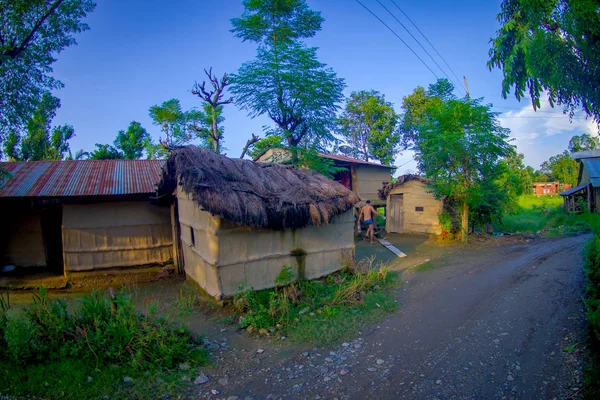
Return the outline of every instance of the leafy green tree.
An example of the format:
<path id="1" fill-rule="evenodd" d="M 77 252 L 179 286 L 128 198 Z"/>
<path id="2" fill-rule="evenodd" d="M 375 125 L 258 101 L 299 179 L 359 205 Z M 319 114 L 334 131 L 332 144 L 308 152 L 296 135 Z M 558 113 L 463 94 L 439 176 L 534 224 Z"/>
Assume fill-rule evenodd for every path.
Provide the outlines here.
<path id="1" fill-rule="evenodd" d="M 522 153 L 518 153 L 513 147 L 504 159 L 504 164 L 505 162 L 507 167 L 504 174 L 505 178 L 505 183 L 514 198 L 531 192 L 533 180 L 533 167 L 526 167 L 524 163 L 524 156 Z"/>
<path id="2" fill-rule="evenodd" d="M 253 159 L 257 158 L 263 154 L 268 150 L 272 148 L 285 148 L 284 139 L 282 136 L 273 135 L 269 135 L 255 142 L 253 146 L 248 150 L 248 155 Z"/>
<path id="3" fill-rule="evenodd" d="M 133 160 L 141 158 L 144 150 L 146 148 L 150 145 L 151 141 L 149 133 L 142 127 L 140 123 L 136 121 L 132 121 L 129 125 L 126 131 L 119 131 L 114 142 L 114 147 L 122 152 L 125 159 Z"/>
<path id="4" fill-rule="evenodd" d="M 49 93 L 44 93 L 41 100 L 38 104 L 34 113 L 28 122 L 25 136 L 21 138 L 14 132 L 10 133 L 4 145 L 5 152 L 9 159 L 19 161 L 60 160 L 64 159 L 70 152 L 68 141 L 75 135 L 73 127 L 69 125 L 63 125 L 52 128 L 51 123 L 56 114 L 57 109 L 60 108 L 60 100 Z"/>
<path id="5" fill-rule="evenodd" d="M 4 142 L 8 135 L 12 134 L 11 141 L 15 141 L 23 131 L 45 92 L 62 87 L 62 83 L 54 78 L 51 74 L 56 55 L 69 46 L 76 44 L 74 34 L 90 29 L 82 20 L 95 8 L 95 2 L 91 0 L 1 0 L 0 8 L 0 143 Z"/>
<path id="6" fill-rule="evenodd" d="M 233 102 L 233 98 L 224 99 L 224 91 L 230 83 L 227 73 L 220 80 L 212 74 L 212 68 L 208 71 L 204 70 L 212 86 L 212 89 L 207 89 L 205 80 L 200 86 L 197 82 L 192 90 L 192 94 L 197 95 L 204 102 L 203 107 L 206 117 L 204 118 L 206 126 L 196 130 L 209 142 L 210 146 L 217 154 L 221 154 L 221 148 L 220 143 L 223 138 L 224 132 L 223 128 L 218 126 L 224 121 L 223 112 L 223 106 Z"/>
<path id="7" fill-rule="evenodd" d="M 571 138 L 569 142 L 568 149 L 572 153 L 589 150 L 595 150 L 600 148 L 600 138 L 591 135 L 586 133 L 581 135 L 576 135 Z"/>
<path id="8" fill-rule="evenodd" d="M 508 155 L 511 147 L 507 142 L 509 131 L 501 127 L 497 119 L 497 113 L 492 112 L 489 106 L 482 105 L 480 100 L 448 98 L 441 98 L 436 90 L 428 92 L 419 87 L 414 93 L 419 99 L 416 110 L 407 108 L 412 102 L 408 98 L 403 102 L 406 112 L 416 124 L 411 126 L 405 125 L 402 130 L 407 135 L 406 142 L 415 153 L 415 158 L 419 168 L 430 181 L 430 189 L 437 198 L 446 198 L 459 209 L 461 220 L 461 237 L 465 241 L 469 225 L 469 205 L 474 203 L 473 199 L 481 196 L 485 182 L 496 178 L 501 159 Z M 433 85 L 434 90 L 441 85 Z"/>
<path id="9" fill-rule="evenodd" d="M 534 109 L 540 108 L 540 97 L 543 92 L 547 92 L 551 106 L 558 103 L 572 114 L 580 107 L 600 123 L 600 93 L 597 89 L 600 78 L 600 29 L 600 18 L 598 0 L 504 0 L 497 18 L 501 26 L 492 42 L 488 67 L 502 69 L 504 76 L 502 91 L 504 98 L 512 89 L 517 99 L 522 99 L 527 93 L 531 98 Z"/>
<path id="10" fill-rule="evenodd" d="M 542 163 L 540 171 L 547 176 L 549 181 L 557 181 L 575 186 L 577 185 L 578 181 L 579 166 L 577 161 L 573 159 L 569 151 L 565 150 L 563 153 L 550 157 L 549 160 Z"/>
<path id="11" fill-rule="evenodd" d="M 334 71 L 318 61 L 316 48 L 306 46 L 300 40 L 313 37 L 320 29 L 323 20 L 320 13 L 309 9 L 304 0 L 244 0 L 245 9 L 241 18 L 232 19 L 234 35 L 244 41 L 250 41 L 258 44 L 257 55 L 255 60 L 244 63 L 232 78 L 231 90 L 239 107 L 248 111 L 251 117 L 266 115 L 273 121 L 276 127 L 271 133 L 284 137 L 292 154 L 293 163 L 297 164 L 299 160 L 298 151 L 299 146 L 317 142 L 323 146 L 336 140 L 331 131 L 334 127 L 339 103 L 343 99 L 342 91 L 345 86 L 343 80 L 337 77 Z"/>
<path id="12" fill-rule="evenodd" d="M 390 165 L 398 151 L 398 146 L 400 139 L 396 129 L 398 117 L 391 103 L 385 101 L 385 97 L 376 91 L 364 91 L 352 92 L 346 103 L 345 109 L 338 121 L 340 134 L 351 149 L 351 156 L 367 161 L 371 158 L 376 159 L 386 165 Z"/>
<path id="13" fill-rule="evenodd" d="M 160 126 L 165 139 L 159 139 L 159 144 L 148 143 L 146 147 L 148 158 L 162 158 L 168 155 L 169 150 L 175 147 L 189 144 L 194 138 L 202 140 L 201 147 L 208 147 L 205 137 L 200 133 L 201 127 L 205 127 L 206 120 L 206 116 L 202 111 L 192 110 L 184 112 L 178 99 L 173 98 L 164 102 L 160 105 L 155 105 L 149 108 L 149 112 L 150 116 L 153 120 L 154 124 Z"/>
<path id="14" fill-rule="evenodd" d="M 126 158 L 124 154 L 114 147 L 108 144 L 99 144 L 95 144 L 96 149 L 89 154 L 89 159 L 94 160 L 105 160 L 122 159 Z"/>

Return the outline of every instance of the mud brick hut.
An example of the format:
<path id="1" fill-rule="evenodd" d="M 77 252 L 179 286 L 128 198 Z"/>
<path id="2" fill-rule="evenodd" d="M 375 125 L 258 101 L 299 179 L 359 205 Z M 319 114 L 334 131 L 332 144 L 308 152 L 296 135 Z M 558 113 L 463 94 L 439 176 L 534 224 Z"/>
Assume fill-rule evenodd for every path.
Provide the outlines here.
<path id="1" fill-rule="evenodd" d="M 441 234 L 441 227 L 439 221 L 438 215 L 443 209 L 443 202 L 437 199 L 428 191 L 426 178 L 416 175 L 403 175 L 398 178 L 396 182 L 387 185 L 379 192 L 380 198 L 386 201 L 387 207 L 386 231 L 389 233 L 420 233 Z"/>
<path id="2" fill-rule="evenodd" d="M 155 195 L 156 185 L 160 178 L 163 161 L 147 160 L 87 160 L 83 161 L 57 161 L 11 162 L 0 163 L 0 167 L 10 175 L 0 180 L 0 206 L 3 210 L 2 225 L 0 232 L 0 267 L 11 266 L 17 268 L 5 274 L 0 272 L 0 278 L 24 277 L 41 278 L 83 272 L 103 271 L 168 263 L 173 257 L 173 240 L 170 211 L 168 207 L 161 207 L 151 204 L 150 199 Z"/>
<path id="3" fill-rule="evenodd" d="M 309 279 L 320 277 L 340 269 L 346 261 L 354 256 L 353 224 L 353 205 L 360 201 L 357 195 L 345 187 L 313 171 L 276 164 L 264 164 L 246 160 L 229 158 L 192 146 L 173 150 L 166 163 L 157 194 L 165 203 L 174 205 L 179 240 L 175 243 L 179 266 L 184 265 L 186 275 L 211 296 L 218 299 L 235 294 L 240 288 L 257 290 L 271 287 L 284 266 L 291 267 L 296 277 Z"/>

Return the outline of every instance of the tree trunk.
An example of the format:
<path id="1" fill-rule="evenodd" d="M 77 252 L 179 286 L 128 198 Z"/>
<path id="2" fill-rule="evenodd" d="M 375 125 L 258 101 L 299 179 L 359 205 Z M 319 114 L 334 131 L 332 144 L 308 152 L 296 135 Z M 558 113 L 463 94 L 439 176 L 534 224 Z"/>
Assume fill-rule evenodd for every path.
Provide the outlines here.
<path id="1" fill-rule="evenodd" d="M 216 111 L 216 107 L 212 106 L 212 130 L 213 142 L 213 146 L 215 153 L 220 154 L 219 143 L 219 135 L 218 128 Z"/>
<path id="2" fill-rule="evenodd" d="M 463 203 L 461 215 L 461 234 L 460 232 L 462 242 L 466 242 L 467 240 L 468 231 L 469 225 L 469 210 L 467 202 L 463 202 Z"/>

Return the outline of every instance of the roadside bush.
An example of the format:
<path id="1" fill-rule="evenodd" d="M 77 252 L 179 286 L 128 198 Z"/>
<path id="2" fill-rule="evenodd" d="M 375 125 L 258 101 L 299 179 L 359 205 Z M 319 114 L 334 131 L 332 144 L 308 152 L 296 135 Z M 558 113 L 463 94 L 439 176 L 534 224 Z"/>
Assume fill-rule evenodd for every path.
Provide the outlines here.
<path id="1" fill-rule="evenodd" d="M 397 275 L 388 271 L 388 267 L 381 265 L 373 266 L 374 259 L 367 259 L 357 265 L 351 265 L 320 280 L 296 282 L 290 267 L 284 267 L 275 281 L 276 288 L 257 291 L 242 291 L 233 298 L 233 308 L 240 317 L 240 326 L 250 332 L 257 331 L 261 332 L 278 331 L 291 333 L 300 331 L 309 332 L 326 329 L 325 325 L 333 320 L 332 324 L 338 324 L 340 318 L 350 312 L 353 317 L 345 317 L 349 322 L 355 318 L 357 326 L 364 314 L 372 313 L 374 317 L 381 312 L 394 310 L 395 302 L 385 290 L 395 283 Z M 335 333 L 319 337 L 323 341 L 332 340 L 350 329 L 344 328 Z M 318 328 L 310 324 L 321 324 Z M 305 340 L 311 341 L 313 337 L 309 337 Z"/>
<path id="2" fill-rule="evenodd" d="M 586 364 L 586 386 L 585 397 L 591 399 L 600 397 L 600 230 L 596 225 L 594 229 L 595 233 L 594 236 L 586 245 L 584 253 L 584 265 L 588 281 L 587 292 L 587 296 L 584 301 L 587 311 L 587 318 L 591 334 L 591 343 L 590 350 Z"/>
<path id="3" fill-rule="evenodd" d="M 136 368 L 173 368 L 180 362 L 198 364 L 206 360 L 205 352 L 200 346 L 200 340 L 183 327 L 165 319 L 144 316 L 136 312 L 130 295 L 123 291 L 112 300 L 95 292 L 84 298 L 79 309 L 70 313 L 65 302 L 50 299 L 43 288 L 39 294 L 34 295 L 34 303 L 23 310 L 14 310 L 0 302 L 0 355 L 0 359 L 9 360 L 15 364 L 25 366 L 59 360 L 72 359 L 93 361 L 97 367 L 101 365 L 125 365 Z"/>

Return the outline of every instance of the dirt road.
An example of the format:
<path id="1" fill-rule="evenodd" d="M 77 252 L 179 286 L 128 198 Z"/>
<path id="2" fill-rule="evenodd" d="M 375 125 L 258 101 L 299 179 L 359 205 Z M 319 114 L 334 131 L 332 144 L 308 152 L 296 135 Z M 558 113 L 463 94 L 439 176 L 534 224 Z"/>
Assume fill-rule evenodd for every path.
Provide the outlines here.
<path id="1" fill-rule="evenodd" d="M 583 384 L 581 371 L 582 349 L 585 339 L 585 318 L 582 301 L 584 278 L 581 262 L 581 252 L 588 235 L 540 240 L 507 245 L 466 246 L 453 250 L 436 269 L 423 272 L 405 272 L 398 293 L 401 309 L 379 325 L 366 328 L 357 339 L 332 349 L 297 349 L 260 342 L 249 348 L 219 352 L 217 367 L 210 372 L 211 382 L 196 394 L 204 398 L 250 397 L 256 399 L 272 398 L 315 399 L 362 399 L 369 398 L 392 399 L 498 399 L 511 398 L 526 399 L 579 398 Z M 266 350 L 260 354 L 255 351 L 259 346 Z"/>

